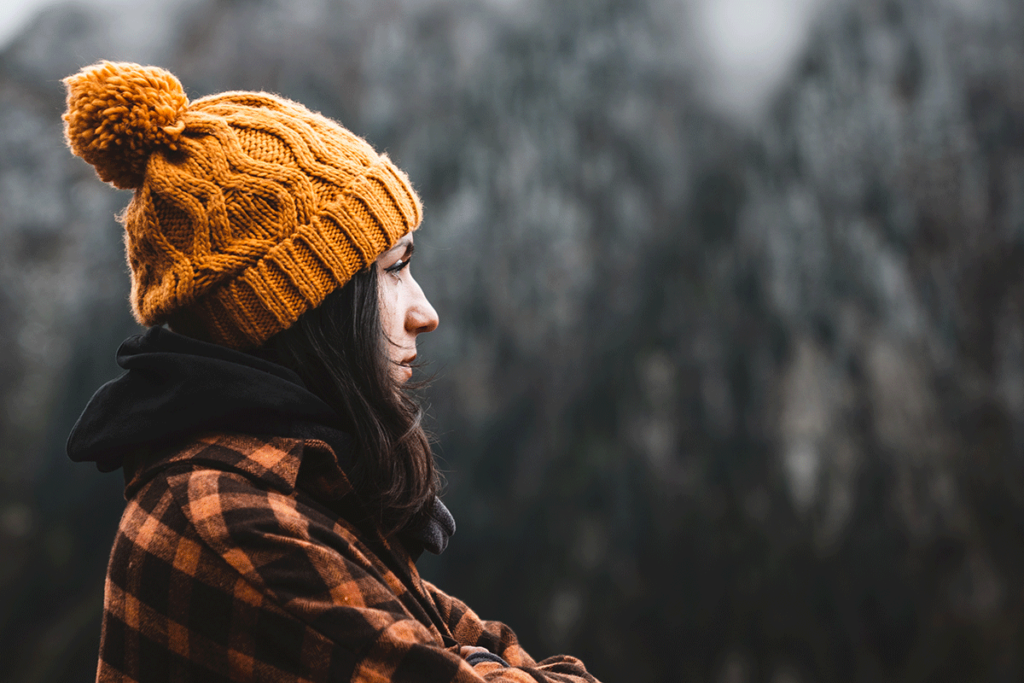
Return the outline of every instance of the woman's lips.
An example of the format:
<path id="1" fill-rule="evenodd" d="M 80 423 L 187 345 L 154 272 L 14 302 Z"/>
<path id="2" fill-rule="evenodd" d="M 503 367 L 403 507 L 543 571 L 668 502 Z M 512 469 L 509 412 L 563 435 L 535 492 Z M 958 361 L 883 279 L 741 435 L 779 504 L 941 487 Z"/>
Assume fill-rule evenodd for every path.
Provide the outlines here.
<path id="1" fill-rule="evenodd" d="M 411 378 L 413 373 L 412 364 L 417 359 L 415 354 L 402 360 L 399 364 L 400 369 L 405 381 Z"/>

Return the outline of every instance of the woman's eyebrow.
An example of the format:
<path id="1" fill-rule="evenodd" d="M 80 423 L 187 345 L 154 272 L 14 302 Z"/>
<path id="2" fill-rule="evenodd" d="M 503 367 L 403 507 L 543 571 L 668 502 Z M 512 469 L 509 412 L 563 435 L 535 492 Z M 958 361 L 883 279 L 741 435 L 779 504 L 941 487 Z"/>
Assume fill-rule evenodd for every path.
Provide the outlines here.
<path id="1" fill-rule="evenodd" d="M 406 259 L 410 257 L 415 249 L 414 244 L 411 240 L 407 240 L 407 241 L 396 243 L 389 249 L 383 253 L 377 258 L 383 258 L 390 255 L 400 248 L 404 248 L 399 258 Z"/>

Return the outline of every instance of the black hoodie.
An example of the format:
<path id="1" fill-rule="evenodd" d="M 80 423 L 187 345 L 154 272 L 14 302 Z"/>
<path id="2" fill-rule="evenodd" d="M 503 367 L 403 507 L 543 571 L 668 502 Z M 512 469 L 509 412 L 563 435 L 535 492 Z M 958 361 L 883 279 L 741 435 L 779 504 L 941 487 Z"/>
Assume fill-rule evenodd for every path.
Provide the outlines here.
<path id="1" fill-rule="evenodd" d="M 287 368 L 240 351 L 186 337 L 158 326 L 141 335 L 130 337 L 117 349 L 117 363 L 127 372 L 99 388 L 71 431 L 66 450 L 73 462 L 92 461 L 104 473 L 121 468 L 126 455 L 175 442 L 203 432 L 219 432 L 306 439 L 317 438 L 331 445 L 343 469 L 350 469 L 353 457 L 350 436 L 336 427 L 336 412 L 306 388 L 297 374 Z M 442 552 L 455 528 L 454 520 L 439 499 L 435 500 L 426 526 L 402 532 L 403 541 L 435 553 Z"/>

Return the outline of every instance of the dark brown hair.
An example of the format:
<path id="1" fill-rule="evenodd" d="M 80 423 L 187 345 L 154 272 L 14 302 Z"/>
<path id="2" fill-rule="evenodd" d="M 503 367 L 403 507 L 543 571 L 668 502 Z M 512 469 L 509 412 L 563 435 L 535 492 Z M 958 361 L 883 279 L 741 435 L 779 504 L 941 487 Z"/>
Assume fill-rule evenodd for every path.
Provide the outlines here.
<path id="1" fill-rule="evenodd" d="M 352 435 L 355 446 L 355 463 L 348 475 L 357 493 L 386 534 L 408 527 L 427 511 L 441 484 L 428 438 L 422 426 L 423 410 L 408 388 L 394 379 L 385 335 L 381 324 L 378 291 L 378 268 L 374 264 L 357 274 L 343 287 L 327 296 L 318 307 L 303 314 L 295 324 L 267 341 L 259 352 L 296 372 L 310 390 L 336 410 L 342 428 Z"/>

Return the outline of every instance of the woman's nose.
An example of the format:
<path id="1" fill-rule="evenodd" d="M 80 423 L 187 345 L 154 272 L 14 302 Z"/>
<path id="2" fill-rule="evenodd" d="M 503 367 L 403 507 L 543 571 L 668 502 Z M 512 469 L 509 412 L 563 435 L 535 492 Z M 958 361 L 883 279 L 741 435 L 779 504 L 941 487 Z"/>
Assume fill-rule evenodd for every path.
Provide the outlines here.
<path id="1" fill-rule="evenodd" d="M 416 283 L 412 301 L 407 311 L 406 320 L 406 328 L 408 332 L 415 334 L 430 332 L 436 329 L 439 323 L 438 314 L 424 294 L 418 283 Z"/>

